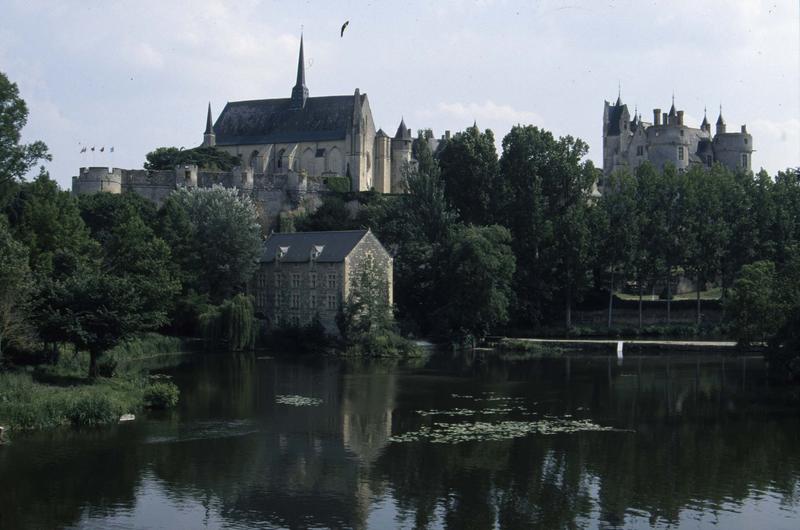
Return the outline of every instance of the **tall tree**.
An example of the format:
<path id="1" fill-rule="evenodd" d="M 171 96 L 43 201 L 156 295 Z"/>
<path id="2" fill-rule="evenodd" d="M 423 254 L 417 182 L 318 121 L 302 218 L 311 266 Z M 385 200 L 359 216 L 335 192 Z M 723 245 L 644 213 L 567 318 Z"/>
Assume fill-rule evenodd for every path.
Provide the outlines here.
<path id="1" fill-rule="evenodd" d="M 639 233 L 638 225 L 639 215 L 637 200 L 637 183 L 635 178 L 629 171 L 618 171 L 609 176 L 603 195 L 598 202 L 598 222 L 594 232 L 599 235 L 601 242 L 599 251 L 601 264 L 607 271 L 609 278 L 609 295 L 607 324 L 610 329 L 613 321 L 613 303 L 614 293 L 617 282 L 622 283 L 633 274 L 635 261 L 639 243 L 638 237 Z"/>
<path id="2" fill-rule="evenodd" d="M 43 142 L 38 141 L 28 144 L 21 144 L 21 131 L 27 122 L 28 110 L 25 101 L 20 97 L 17 85 L 11 82 L 5 74 L 0 71 L 0 206 L 11 184 L 20 179 L 41 160 L 51 160 L 47 147 Z"/>
<path id="3" fill-rule="evenodd" d="M 590 266 L 590 231 L 587 223 L 591 188 L 598 174 L 591 163 L 583 160 L 589 148 L 582 140 L 567 136 L 556 139 L 551 133 L 533 126 L 515 126 L 503 140 L 503 154 L 500 161 L 501 173 L 508 200 L 505 210 L 505 225 L 511 230 L 518 263 L 515 281 L 515 291 L 517 295 L 517 313 L 521 319 L 537 323 L 548 309 L 556 294 L 560 294 L 564 304 L 565 323 L 571 325 L 571 310 L 573 302 L 588 285 Z"/>
<path id="4" fill-rule="evenodd" d="M 509 319 L 509 310 L 512 292 L 512 280 L 515 268 L 515 258 L 511 249 L 511 235 L 507 228 L 497 225 L 485 226 L 461 225 L 452 235 L 445 250 L 444 265 L 448 273 L 444 280 L 442 301 L 443 305 L 434 312 L 435 319 L 450 334 L 484 337 L 494 326 L 505 324 Z"/>
<path id="5" fill-rule="evenodd" d="M 191 232 L 184 235 L 176 232 L 164 233 L 167 242 L 175 252 L 177 261 L 189 269 L 188 277 L 194 278 L 195 284 L 188 286 L 201 293 L 208 293 L 212 301 L 217 304 L 237 293 L 242 292 L 255 269 L 261 246 L 260 228 L 255 207 L 251 199 L 238 195 L 236 190 L 216 186 L 206 189 L 192 189 L 182 188 L 172 193 L 164 207 L 183 209 L 190 223 Z"/>
<path id="6" fill-rule="evenodd" d="M 175 166 L 188 164 L 197 165 L 200 169 L 216 171 L 228 171 L 241 164 L 240 158 L 220 149 L 213 147 L 199 147 L 185 150 L 181 148 L 171 147 L 160 147 L 146 154 L 144 168 L 150 170 L 173 170 Z"/>
<path id="7" fill-rule="evenodd" d="M 9 345 L 21 346 L 29 341 L 32 335 L 29 312 L 30 298 L 33 292 L 33 284 L 28 263 L 27 249 L 21 244 L 14 240 L 2 216 L 0 216 L 0 366 L 2 366 L 4 349 Z"/>
<path id="8" fill-rule="evenodd" d="M 439 154 L 439 163 L 447 197 L 464 222 L 479 225 L 499 221 L 498 216 L 502 211 L 503 196 L 499 176 L 499 165 L 494 136 L 491 130 L 481 131 L 474 125 L 445 142 Z"/>
<path id="9" fill-rule="evenodd" d="M 5 209 L 15 238 L 28 248 L 31 268 L 38 277 L 62 278 L 74 272 L 79 266 L 79 262 L 98 258 L 99 249 L 91 237 L 80 215 L 76 200 L 69 192 L 62 191 L 44 170 L 33 182 L 21 184 Z"/>

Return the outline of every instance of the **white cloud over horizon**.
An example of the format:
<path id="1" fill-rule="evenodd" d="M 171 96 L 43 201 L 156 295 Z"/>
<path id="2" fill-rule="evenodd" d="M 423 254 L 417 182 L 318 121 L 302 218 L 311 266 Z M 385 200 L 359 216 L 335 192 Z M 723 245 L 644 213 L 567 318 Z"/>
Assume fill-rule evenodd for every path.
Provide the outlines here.
<path id="1" fill-rule="evenodd" d="M 747 123 L 756 145 L 754 167 L 763 166 L 771 173 L 800 162 L 800 6 L 792 0 L 764 3 L 747 0 L 661 0 L 646 3 L 624 0 L 605 3 L 546 0 L 535 3 L 506 0 L 411 2 L 404 8 L 368 2 L 305 3 L 250 0 L 234 3 L 219 0 L 63 3 L 33 0 L 5 0 L 0 38 L 0 69 L 18 84 L 31 113 L 23 134 L 26 140 L 43 139 L 52 151 L 51 175 L 66 189 L 79 166 L 91 163 L 141 168 L 145 153 L 161 145 L 190 146 L 201 142 L 207 102 L 217 115 L 227 101 L 288 96 L 294 81 L 300 25 L 305 27 L 307 79 L 311 95 L 351 94 L 356 87 L 368 93 L 377 125 L 392 134 L 403 115 L 412 128 L 432 128 L 436 134 L 460 130 L 477 121 L 480 128 L 492 128 L 499 142 L 515 123 L 531 123 L 561 135 L 579 136 L 591 145 L 590 158 L 601 163 L 602 100 L 615 98 L 620 81 L 623 100 L 649 118 L 653 107 L 668 108 L 673 91 L 690 124 L 708 107 L 712 122 L 721 102 L 729 127 Z M 114 157 L 80 157 L 79 145 L 115 146 Z M 338 36 L 343 20 L 351 20 L 343 39 Z"/>

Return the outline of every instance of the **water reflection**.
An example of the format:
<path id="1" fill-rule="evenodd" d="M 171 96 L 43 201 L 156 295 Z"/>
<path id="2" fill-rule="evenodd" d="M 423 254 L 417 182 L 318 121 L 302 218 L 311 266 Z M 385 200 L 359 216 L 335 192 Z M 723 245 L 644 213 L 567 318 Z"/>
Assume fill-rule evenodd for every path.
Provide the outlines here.
<path id="1" fill-rule="evenodd" d="M 741 528 L 791 528 L 800 511 L 800 429 L 796 405 L 766 385 L 761 360 L 677 357 L 633 358 L 578 357 L 529 361 L 486 355 L 455 356 L 439 355 L 413 366 L 394 362 L 349 362 L 332 359 L 258 360 L 251 356 L 204 356 L 192 358 L 173 372 L 183 392 L 179 410 L 129 424 L 87 431 L 65 430 L 17 437 L 14 444 L 0 449 L 0 528 L 101 527 L 364 528 L 569 528 L 573 527 L 638 528 L 678 526 Z M 390 443 L 390 435 L 412 431 L 436 421 L 495 421 L 503 418 L 422 416 L 414 411 L 466 406 L 485 407 L 486 396 L 513 396 L 541 415 L 581 417 L 628 432 L 591 432 L 456 444 Z M 275 396 L 288 394 L 320 398 L 320 406 L 294 407 L 275 403 Z"/>

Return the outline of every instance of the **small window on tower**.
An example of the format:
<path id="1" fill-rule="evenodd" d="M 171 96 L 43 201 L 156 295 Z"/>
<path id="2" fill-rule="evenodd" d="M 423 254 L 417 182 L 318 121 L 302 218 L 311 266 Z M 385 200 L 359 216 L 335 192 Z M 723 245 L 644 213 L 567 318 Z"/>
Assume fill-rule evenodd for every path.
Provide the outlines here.
<path id="1" fill-rule="evenodd" d="M 684 160 L 684 148 L 681 146 L 679 146 L 678 149 L 678 160 Z"/>
<path id="2" fill-rule="evenodd" d="M 644 146 L 640 146 L 642 145 L 638 146 L 637 147 L 637 156 L 643 156 L 644 154 Z"/>
<path id="3" fill-rule="evenodd" d="M 743 168 L 747 168 L 748 164 L 747 165 L 748 159 L 748 155 L 745 153 L 743 153 L 742 156 L 742 166 Z"/>

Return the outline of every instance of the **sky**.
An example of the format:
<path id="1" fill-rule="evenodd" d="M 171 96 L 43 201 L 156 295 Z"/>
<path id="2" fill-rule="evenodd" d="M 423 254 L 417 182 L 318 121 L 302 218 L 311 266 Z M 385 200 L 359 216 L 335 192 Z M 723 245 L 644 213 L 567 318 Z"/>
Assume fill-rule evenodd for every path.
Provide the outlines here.
<path id="1" fill-rule="evenodd" d="M 699 126 L 705 107 L 713 124 L 721 106 L 729 131 L 746 124 L 754 142 L 753 167 L 775 172 L 800 165 L 800 3 L 796 0 L 763 1 L 757 0 L 582 0 L 288 1 L 251 0 L 79 1 L 0 0 L 0 70 L 16 83 L 31 112 L 22 139 L 45 141 L 54 157 L 47 170 L 67 190 L 79 167 L 91 165 L 141 169 L 146 153 L 159 146 L 194 147 L 201 143 L 209 101 L 215 118 L 228 101 L 288 97 L 294 84 L 301 27 L 304 34 L 306 81 L 311 96 L 352 94 L 356 87 L 368 94 L 376 126 L 393 135 L 402 117 L 411 129 L 432 128 L 436 136 L 465 129 L 473 123 L 493 130 L 499 147 L 513 124 L 530 124 L 585 140 L 591 148 L 588 157 L 601 167 L 603 100 L 615 101 L 620 89 L 622 100 L 652 122 L 652 108 L 668 109 L 673 96 L 688 125 Z M 80 154 L 81 146 L 96 146 L 95 154 Z M 339 29 L 347 19 L 349 24 L 342 38 Z"/>

